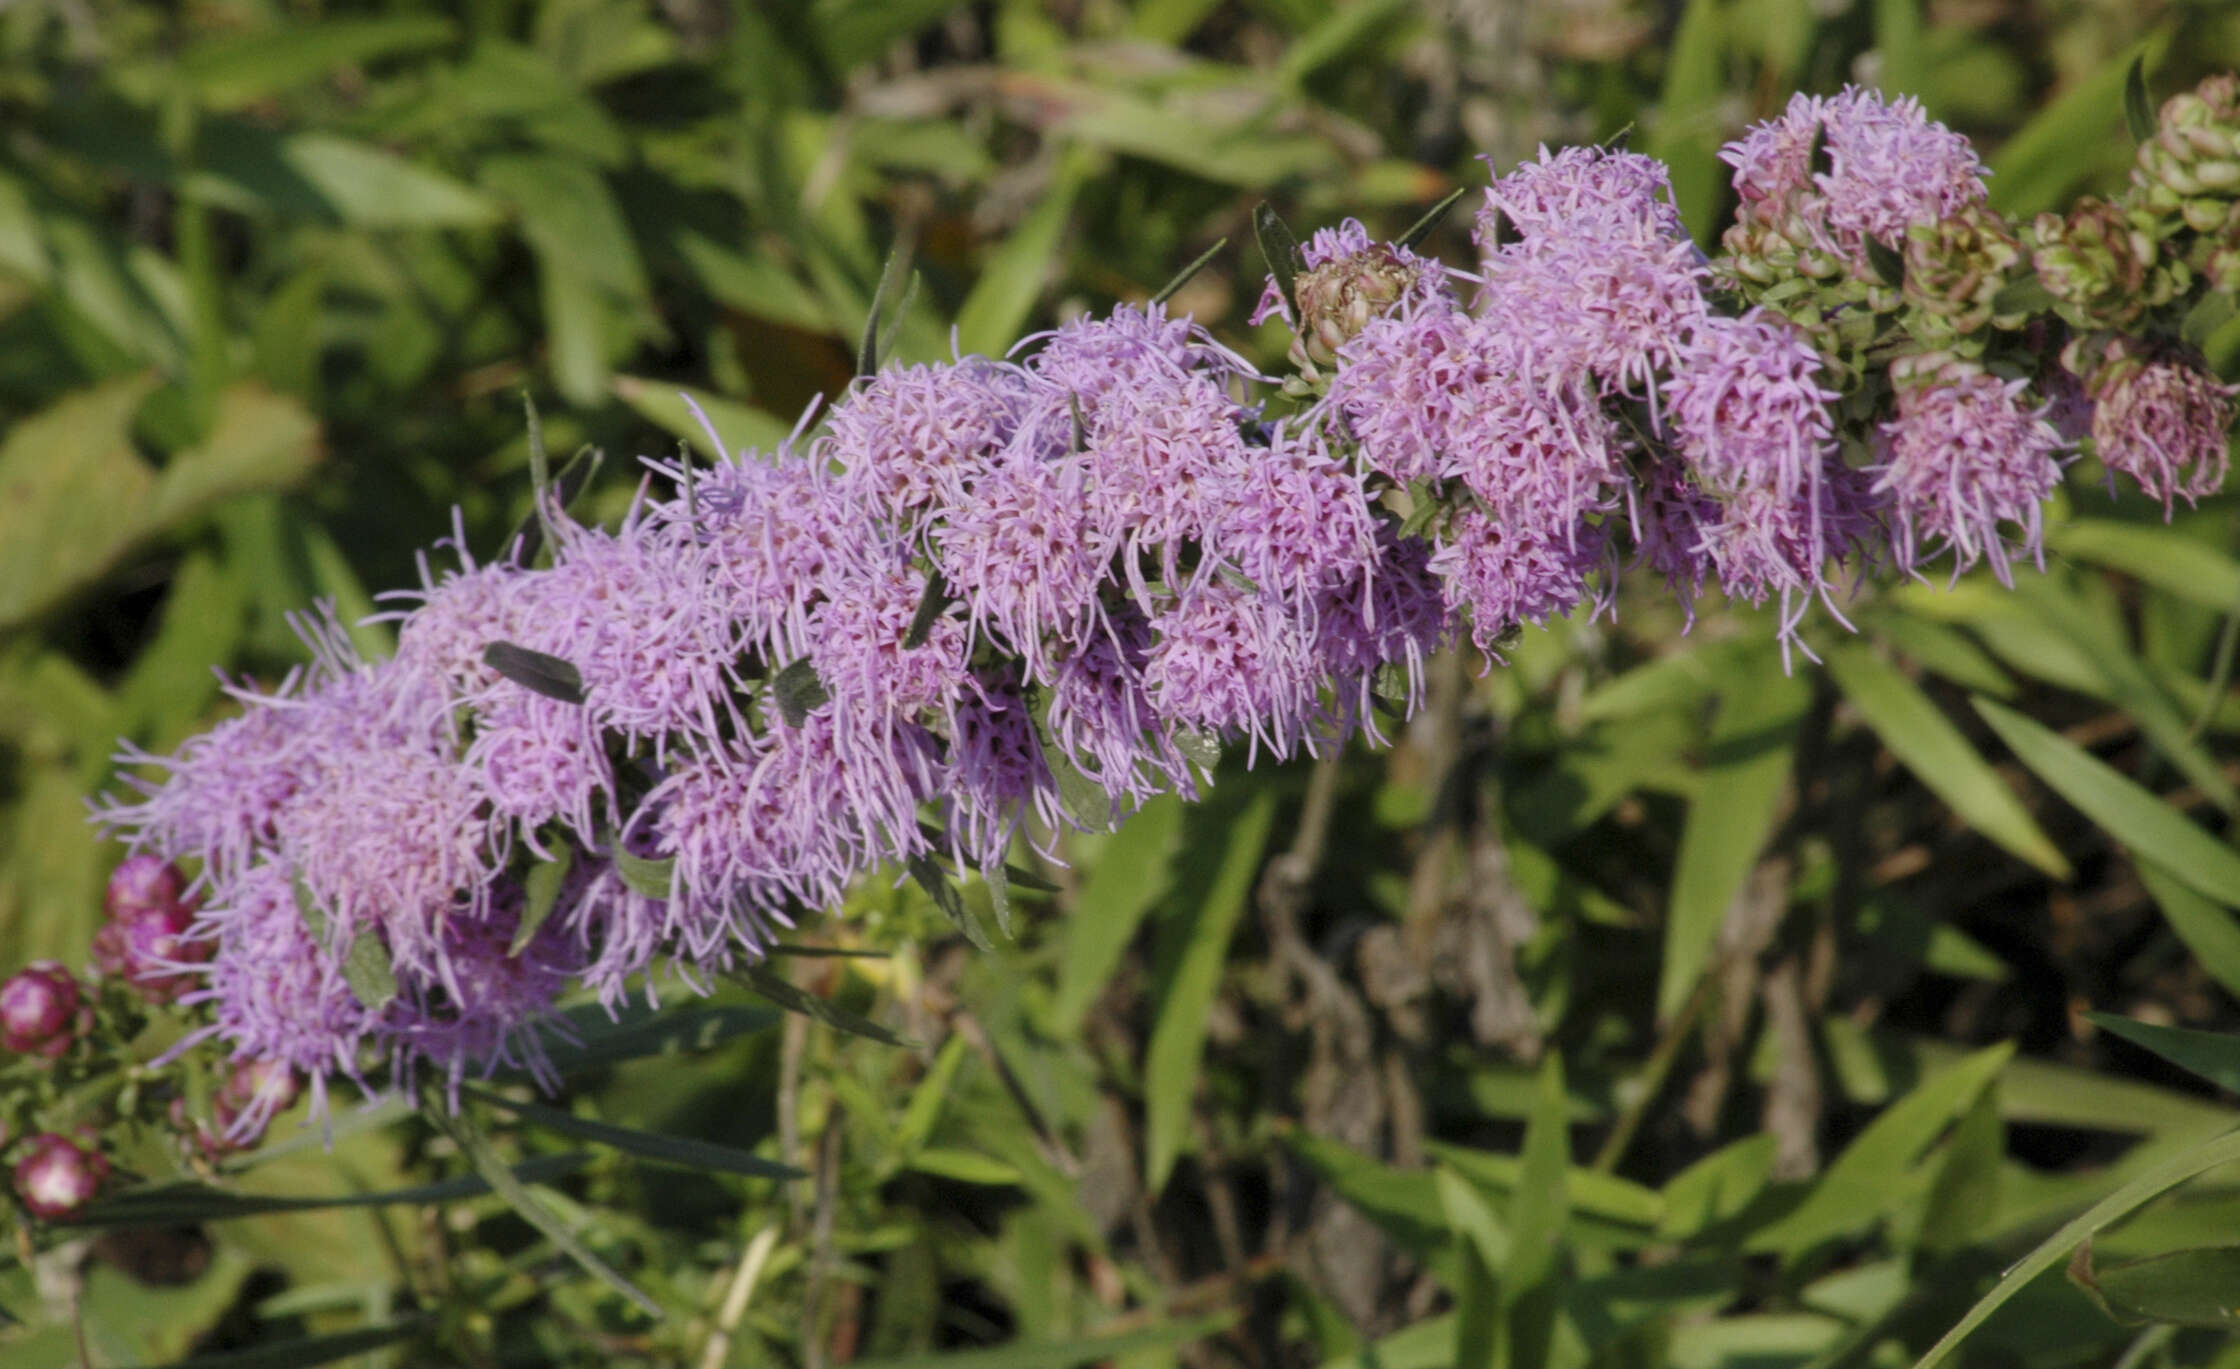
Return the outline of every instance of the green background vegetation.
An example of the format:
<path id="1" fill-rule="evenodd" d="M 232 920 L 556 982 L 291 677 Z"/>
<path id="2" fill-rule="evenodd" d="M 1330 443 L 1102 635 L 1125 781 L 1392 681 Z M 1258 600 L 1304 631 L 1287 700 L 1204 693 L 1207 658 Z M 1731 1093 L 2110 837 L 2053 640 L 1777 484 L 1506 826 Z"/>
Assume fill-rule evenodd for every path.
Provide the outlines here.
<path id="1" fill-rule="evenodd" d="M 2055 513 L 2047 575 L 1866 589 L 1853 636 L 1813 629 L 1825 665 L 1785 672 L 1765 615 L 1709 604 L 1691 634 L 1647 586 L 1611 617 L 1530 634 L 1488 675 L 1435 664 L 1428 711 L 1388 750 L 1224 776 L 1206 805 L 1154 804 L 1113 836 L 1080 840 L 1008 942 L 972 951 L 914 888 L 875 887 L 801 940 L 852 953 L 774 961 L 809 1002 L 907 1036 L 899 1048 L 776 1009 L 739 987 L 614 1024 L 589 1011 L 559 1099 L 501 1080 L 451 1128 L 393 1107 L 344 1122 L 332 1153 L 289 1123 L 222 1187 L 149 1199 L 109 1230 L 0 1275 L 0 1360 L 104 1366 L 250 1351 L 248 1363 L 945 1365 L 963 1369 L 1660 1365 L 1728 1369 L 1908 1364 L 2042 1238 L 2129 1183 L 2077 1277 L 2026 1265 L 1961 1354 L 1980 1365 L 2233 1364 L 2240 1169 L 2218 1168 L 2240 1053 L 2211 1031 L 2240 1024 L 2240 858 L 2229 844 L 2240 710 L 2225 694 L 2240 581 L 2231 498 L 2179 515 L 2101 492 L 2085 469 Z M 842 388 L 883 262 L 902 251 L 923 282 L 895 343 L 905 360 L 995 349 L 1077 311 L 1144 296 L 1223 235 L 1233 244 L 1176 302 L 1270 365 L 1287 339 L 1244 325 L 1260 285 L 1249 220 L 1264 199 L 1303 231 L 1353 213 L 1387 232 L 1537 145 L 1619 137 L 1669 160 L 1684 210 L 1709 243 L 1725 209 L 1717 146 L 1799 90 L 1871 79 L 1980 139 L 2001 209 L 2026 216 L 2124 176 L 2123 73 L 2141 53 L 2158 94 L 2240 61 L 2240 18 L 2213 4 L 1949 2 L 1330 0 L 822 0 L 313 5 L 18 0 L 0 12 L 0 957 L 84 960 L 111 851 L 83 820 L 119 737 L 164 750 L 223 711 L 213 665 L 269 681 L 298 659 L 284 615 L 321 595 L 357 619 L 458 516 L 486 555 L 529 505 L 522 391 L 537 397 L 551 446 L 630 458 L 703 442 L 676 395 L 692 388 L 735 444 L 774 444 L 811 397 Z M 478 1166 L 525 1182 L 561 1240 L 474 1185 Z M 657 1321 L 564 1258 L 563 1243 L 605 1260 L 666 1313 Z M 633 485 L 613 461 L 594 499 L 617 511 Z M 1431 244 L 1464 261 L 1466 213 Z M 260 1193 L 322 1200 L 252 1213 Z M 169 1178 L 155 1145 L 124 1158 Z"/>

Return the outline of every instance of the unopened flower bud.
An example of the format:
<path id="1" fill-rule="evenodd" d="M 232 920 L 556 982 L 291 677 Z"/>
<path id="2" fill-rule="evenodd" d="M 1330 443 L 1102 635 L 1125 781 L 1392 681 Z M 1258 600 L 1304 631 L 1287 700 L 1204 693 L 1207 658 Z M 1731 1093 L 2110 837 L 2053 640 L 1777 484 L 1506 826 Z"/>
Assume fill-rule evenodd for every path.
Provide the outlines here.
<path id="1" fill-rule="evenodd" d="M 118 865 L 109 879 L 105 895 L 105 907 L 110 919 L 125 920 L 151 911 L 168 909 L 180 904 L 187 881 L 177 866 L 151 853 L 140 853 L 129 857 Z"/>
<path id="2" fill-rule="evenodd" d="M 1918 311 L 1932 340 L 1950 341 L 1991 325 L 1997 313 L 1994 301 L 2013 280 L 2024 255 L 2021 243 L 1996 211 L 1984 206 L 1970 206 L 1943 220 L 1911 226 L 1905 246 L 1904 297 Z"/>
<path id="3" fill-rule="evenodd" d="M 2229 202 L 2240 198 L 2240 77 L 2227 73 L 2209 77 L 2193 90 L 2173 97 L 2162 106 L 2155 134 L 2140 145 L 2132 177 L 2144 206 L 2156 214 L 2177 219 L 2196 232 L 2210 232 L 2223 222 Z"/>
<path id="4" fill-rule="evenodd" d="M 101 1153 L 59 1134 L 45 1133 L 31 1138 L 29 1151 L 15 1166 L 13 1176 L 16 1192 L 27 1208 L 37 1217 L 51 1220 L 71 1214 L 91 1201 L 107 1178 L 111 1166 Z"/>
<path id="5" fill-rule="evenodd" d="M 0 1047 L 12 1052 L 50 1057 L 59 1057 L 90 1024 L 90 1012 L 82 1002 L 77 982 L 68 969 L 55 961 L 42 961 L 31 964 L 0 986 Z"/>
<path id="6" fill-rule="evenodd" d="M 2148 299 L 2146 286 L 2158 252 L 2151 235 L 2119 206 L 2100 198 L 2085 198 L 2066 215 L 2042 213 L 2033 224 L 2032 266 L 2070 324 L 2084 329 L 2129 327 L 2156 301 Z"/>
<path id="7" fill-rule="evenodd" d="M 1294 283 L 1300 321 L 1291 359 L 1302 368 L 1334 366 L 1338 349 L 1417 287 L 1423 269 L 1385 244 L 1373 244 L 1364 250 L 1301 272 Z"/>
<path id="8" fill-rule="evenodd" d="M 195 973 L 180 967 L 208 961 L 214 949 L 212 943 L 189 937 L 194 912 L 191 906 L 176 904 L 152 909 L 104 925 L 95 935 L 92 948 L 92 961 L 103 975 L 121 979 L 150 1003 L 172 1002 L 198 981 Z"/>

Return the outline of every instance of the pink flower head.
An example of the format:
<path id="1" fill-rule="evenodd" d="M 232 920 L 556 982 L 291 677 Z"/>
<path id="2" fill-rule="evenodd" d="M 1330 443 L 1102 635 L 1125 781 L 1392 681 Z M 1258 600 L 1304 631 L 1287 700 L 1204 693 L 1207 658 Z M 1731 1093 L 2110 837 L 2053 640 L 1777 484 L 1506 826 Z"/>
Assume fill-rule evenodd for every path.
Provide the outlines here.
<path id="1" fill-rule="evenodd" d="M 952 364 L 892 366 L 863 381 L 832 411 L 824 454 L 846 467 L 842 486 L 854 497 L 896 515 L 959 501 L 975 476 L 1006 447 L 1031 405 L 1031 384 L 1019 367 L 973 356 Z"/>
<path id="2" fill-rule="evenodd" d="M 1986 201 L 1985 169 L 1967 139 L 1927 117 L 1918 101 L 1908 96 L 1889 102 L 1879 92 L 1853 86 L 1830 98 L 1795 94 L 1782 116 L 1758 125 L 1722 149 L 1721 157 L 1735 168 L 1734 186 L 1739 199 L 1738 224 L 1788 225 L 1861 270 L 1867 267 L 1864 242 L 1868 237 L 1901 249 L 1912 225 L 1936 223 Z M 1823 146 L 1827 170 L 1813 167 L 1814 143 Z"/>
<path id="3" fill-rule="evenodd" d="M 1089 528 L 1080 465 L 1038 462 L 1015 456 L 996 463 L 974 486 L 970 498 L 948 510 L 933 532 L 937 560 L 950 592 L 964 604 L 973 634 L 990 633 L 1001 647 L 1025 659 L 1036 678 L 1048 678 L 1051 642 L 1076 640 L 1093 610 L 1108 558 Z"/>
<path id="4" fill-rule="evenodd" d="M 2164 503 L 2167 515 L 2177 497 L 2191 503 L 2220 489 L 2228 472 L 2236 387 L 2221 382 L 2182 355 L 2141 355 L 2138 348 L 2123 348 L 2088 381 L 2093 402 L 2091 433 L 2099 457 L 2110 472 L 2131 476 L 2149 496 Z"/>
<path id="5" fill-rule="evenodd" d="M 1783 635 L 1792 632 L 1809 597 L 1826 597 L 1828 564 L 1860 544 L 1869 526 L 1872 503 L 1864 477 L 1846 467 L 1837 448 L 1829 405 L 1836 395 L 1821 386 L 1821 357 L 1794 329 L 1760 310 L 1740 319 L 1709 318 L 1692 331 L 1679 350 L 1673 374 L 1664 382 L 1665 416 L 1696 500 L 1669 486 L 1654 506 L 1662 526 L 1644 535 L 1669 575 L 1699 554 L 1716 569 L 1728 593 L 1758 604 L 1777 591 L 1785 603 Z M 1669 523 L 1676 515 L 1697 520 L 1693 536 Z"/>
<path id="6" fill-rule="evenodd" d="M 0 1047 L 10 1052 L 50 1058 L 60 1057 L 90 1026 L 90 1006 L 82 1003 L 79 985 L 69 970 L 58 961 L 35 961 L 0 985 Z"/>
<path id="7" fill-rule="evenodd" d="M 1608 561 L 1606 535 L 1600 525 L 1529 520 L 1508 523 L 1471 510 L 1457 518 L 1452 539 L 1435 551 L 1427 569 L 1442 580 L 1450 609 L 1470 614 L 1473 640 L 1483 652 L 1494 653 L 1499 637 L 1523 623 L 1544 624 L 1549 618 L 1568 614 L 1590 598 L 1589 577 Z"/>
<path id="8" fill-rule="evenodd" d="M 1192 730 L 1249 735 L 1255 750 L 1263 743 L 1281 758 L 1300 744 L 1314 712 L 1319 680 L 1308 634 L 1279 595 L 1267 590 L 1246 590 L 1218 574 L 1203 573 L 1182 592 L 1179 601 L 1152 621 L 1157 639 L 1149 651 L 1143 676 L 1149 699 L 1158 716 Z"/>
<path id="9" fill-rule="evenodd" d="M 49 1132 L 30 1137 L 27 1152 L 14 1166 L 13 1176 L 16 1193 L 33 1216 L 50 1221 L 68 1217 L 92 1201 L 110 1174 L 110 1164 L 103 1154 L 66 1136 Z"/>
<path id="10" fill-rule="evenodd" d="M 2064 441 L 2045 416 L 2045 407 L 2026 404 L 2027 380 L 2004 381 L 1973 367 L 1957 365 L 1923 382 L 1899 383 L 1896 417 L 1880 426 L 1883 455 L 1873 492 L 1887 500 L 1896 565 L 1911 571 L 1943 547 L 1953 549 L 1955 576 L 1985 558 L 2003 583 L 2010 583 L 2009 550 L 2001 525 L 2019 525 L 2022 553 L 2043 566 L 2043 504 L 2059 482 Z"/>
<path id="11" fill-rule="evenodd" d="M 1453 310 L 1427 309 L 1411 315 L 1389 315 L 1372 322 L 1342 350 L 1326 401 L 1357 441 L 1366 467 L 1404 484 L 1443 476 L 1462 416 L 1469 411 L 1474 394 L 1492 379 L 1491 362 L 1480 351 L 1481 338 L 1466 315 Z"/>
<path id="12" fill-rule="evenodd" d="M 767 459 L 749 456 L 695 471 L 693 500 L 674 499 L 656 507 L 655 516 L 682 526 L 704 551 L 700 574 L 709 609 L 745 645 L 773 662 L 795 659 L 805 650 L 804 626 L 809 609 L 821 598 L 824 578 L 841 547 L 861 536 L 860 517 L 826 461 L 783 453 Z"/>
<path id="13" fill-rule="evenodd" d="M 331 1073 L 358 1076 L 360 1049 L 375 1023 L 343 978 L 338 951 L 312 937 L 297 901 L 292 875 L 286 867 L 263 863 L 214 892 L 199 925 L 217 944 L 207 968 L 205 986 L 185 996 L 183 1003 L 210 1003 L 213 1024 L 175 1050 L 212 1034 L 232 1045 L 235 1058 L 269 1060 L 291 1067 L 311 1083 L 316 1109 L 324 1106 L 324 1079 Z"/>
<path id="14" fill-rule="evenodd" d="M 1598 148 L 1572 148 L 1523 165 L 1491 186 L 1477 225 L 1483 276 L 1482 314 L 1509 344 L 1518 367 L 1550 386 L 1587 373 L 1623 387 L 1639 387 L 1669 359 L 1673 342 L 1708 311 L 1702 292 L 1706 273 L 1703 257 L 1681 225 L 1664 168 L 1650 157 Z"/>

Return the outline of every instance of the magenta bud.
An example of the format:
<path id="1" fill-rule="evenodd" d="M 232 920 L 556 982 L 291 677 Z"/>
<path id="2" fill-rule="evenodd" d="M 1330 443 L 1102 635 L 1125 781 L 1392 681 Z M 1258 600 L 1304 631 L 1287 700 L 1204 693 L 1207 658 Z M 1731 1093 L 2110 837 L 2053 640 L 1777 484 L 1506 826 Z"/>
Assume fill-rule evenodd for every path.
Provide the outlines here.
<path id="1" fill-rule="evenodd" d="M 48 1220 L 66 1216 L 84 1206 L 94 1197 L 109 1174 L 109 1163 L 103 1155 L 57 1133 L 44 1133 L 30 1139 L 30 1151 L 16 1164 L 13 1177 L 17 1194 L 34 1215 Z"/>
<path id="2" fill-rule="evenodd" d="M 58 962 L 42 961 L 31 964 L 0 986 L 0 1047 L 12 1052 L 58 1058 L 90 1023 L 83 1020 L 78 984 L 69 970 Z"/>
<path id="3" fill-rule="evenodd" d="M 179 966 L 208 960 L 214 948 L 209 943 L 188 937 L 193 915 L 189 905 L 176 904 L 144 911 L 104 925 L 95 935 L 92 951 L 93 962 L 104 975 L 122 979 L 149 1001 L 159 1003 L 172 1001 L 197 982 L 194 973 Z"/>
<path id="4" fill-rule="evenodd" d="M 105 896 L 105 908 L 112 919 L 128 920 L 149 912 L 181 906 L 186 880 L 177 866 L 151 853 L 140 853 L 129 857 L 117 866 L 109 880 Z"/>

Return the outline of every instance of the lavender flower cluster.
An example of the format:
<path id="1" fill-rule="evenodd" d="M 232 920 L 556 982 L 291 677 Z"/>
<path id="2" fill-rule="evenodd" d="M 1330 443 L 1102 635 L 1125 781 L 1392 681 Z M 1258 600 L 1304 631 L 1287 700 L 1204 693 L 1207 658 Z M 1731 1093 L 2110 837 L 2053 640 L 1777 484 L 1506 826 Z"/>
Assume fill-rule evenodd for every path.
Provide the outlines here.
<path id="1" fill-rule="evenodd" d="M 1913 105 L 1854 90 L 1796 103 L 1727 149 L 1741 209 L 1722 256 L 1707 259 L 1686 234 L 1657 161 L 1601 147 L 1550 153 L 1495 180 L 1476 221 L 1477 268 L 1459 272 L 1349 224 L 1317 234 L 1261 307 L 1297 334 L 1288 412 L 1245 360 L 1155 304 L 1074 321 L 1000 358 L 890 367 L 858 382 L 818 428 L 772 452 L 662 465 L 618 529 L 578 525 L 548 500 L 549 566 L 515 549 L 479 564 L 458 535 L 401 608 L 395 656 L 364 661 L 330 618 L 306 622 L 313 662 L 168 758 L 147 755 L 99 817 L 136 849 L 194 870 L 192 927 L 143 973 L 190 977 L 205 1036 L 281 1079 L 361 1078 L 384 1059 L 401 1080 L 547 1065 L 539 1034 L 560 994 L 582 984 L 612 1005 L 668 967 L 697 984 L 766 953 L 780 930 L 879 868 L 1001 870 L 1019 835 L 1105 825 L 1155 793 L 1200 791 L 1215 743 L 1275 757 L 1322 752 L 1412 706 L 1416 666 L 1464 632 L 1490 653 L 1517 627 L 1607 603 L 1622 568 L 1646 564 L 1689 603 L 1711 583 L 1753 605 L 1777 599 L 1786 641 L 1811 603 L 1878 564 L 1915 574 L 1949 552 L 1952 572 L 2041 557 L 2041 507 L 2081 444 L 2167 502 L 2220 484 L 2233 395 L 2155 319 L 2086 317 L 2067 305 L 2084 230 L 2017 235 L 1989 209 L 1975 153 Z M 2149 245 L 2155 258 L 2196 250 L 2184 227 Z"/>

